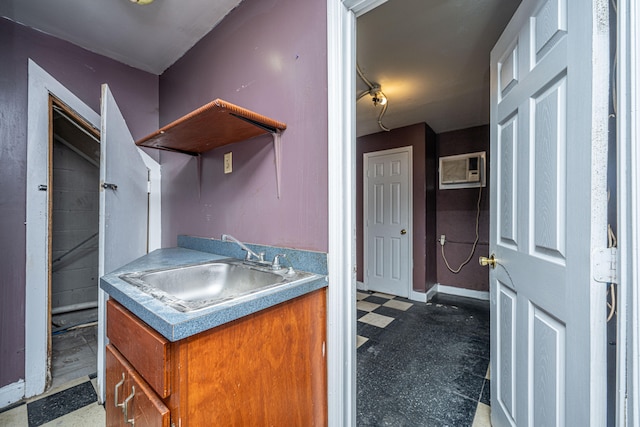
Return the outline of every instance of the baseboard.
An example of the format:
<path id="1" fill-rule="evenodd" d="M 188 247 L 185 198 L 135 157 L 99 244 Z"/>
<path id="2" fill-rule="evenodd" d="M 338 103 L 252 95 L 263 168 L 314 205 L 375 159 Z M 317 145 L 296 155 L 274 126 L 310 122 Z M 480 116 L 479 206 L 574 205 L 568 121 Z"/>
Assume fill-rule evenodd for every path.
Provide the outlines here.
<path id="1" fill-rule="evenodd" d="M 439 284 L 435 284 L 424 293 L 411 290 L 408 299 L 419 302 L 427 302 L 438 293 L 453 295 L 482 300 L 489 300 L 489 292 L 472 290 Z M 364 282 L 356 281 L 356 290 L 365 292 L 369 290 L 365 286 Z"/>
<path id="2" fill-rule="evenodd" d="M 438 284 L 434 284 L 430 289 L 428 289 L 425 295 L 426 295 L 426 301 L 429 301 L 432 297 L 436 295 L 438 291 Z"/>
<path id="3" fill-rule="evenodd" d="M 480 291 L 450 286 L 439 284 L 437 284 L 437 292 L 439 293 L 458 296 L 477 299 L 479 300 L 490 301 L 490 293 L 487 291 Z"/>
<path id="4" fill-rule="evenodd" d="M 408 299 L 415 301 L 422 302 L 426 302 L 430 296 L 429 297 L 428 293 L 417 292 L 411 289 Z M 356 281 L 356 290 L 361 291 L 365 292 L 369 289 L 365 286 L 364 282 Z"/>
<path id="5" fill-rule="evenodd" d="M 424 293 L 411 290 L 408 299 L 420 302 L 427 302 L 438 293 L 458 296 L 488 301 L 490 299 L 490 295 L 488 291 L 480 291 L 444 285 L 438 283 L 434 285 Z M 356 290 L 365 292 L 369 290 L 365 286 L 364 282 L 356 281 Z"/>
<path id="6" fill-rule="evenodd" d="M 0 388 L 0 409 L 4 408 L 10 405 L 19 401 L 24 397 L 25 391 L 25 384 L 23 379 L 18 381 Z"/>
<path id="7" fill-rule="evenodd" d="M 425 302 L 428 300 L 427 295 L 427 293 L 419 292 L 412 290 L 410 292 L 409 299 L 413 301 L 421 302 Z"/>

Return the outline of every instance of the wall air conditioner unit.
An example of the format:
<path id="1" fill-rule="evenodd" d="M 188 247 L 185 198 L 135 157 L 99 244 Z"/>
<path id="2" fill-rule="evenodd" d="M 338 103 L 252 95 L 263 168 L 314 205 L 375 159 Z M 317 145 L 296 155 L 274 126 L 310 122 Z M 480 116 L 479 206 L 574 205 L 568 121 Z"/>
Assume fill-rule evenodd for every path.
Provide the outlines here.
<path id="1" fill-rule="evenodd" d="M 458 155 L 448 156 L 439 158 L 439 189 L 452 189 L 486 187 L 486 152 L 481 152 L 469 153 Z"/>

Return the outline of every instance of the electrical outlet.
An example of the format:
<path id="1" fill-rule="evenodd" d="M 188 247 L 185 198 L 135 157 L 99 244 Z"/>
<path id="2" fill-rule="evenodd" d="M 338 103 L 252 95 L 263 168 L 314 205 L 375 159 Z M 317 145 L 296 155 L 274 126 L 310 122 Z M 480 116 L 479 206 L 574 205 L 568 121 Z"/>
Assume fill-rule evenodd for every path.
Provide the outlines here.
<path id="1" fill-rule="evenodd" d="M 224 174 L 228 174 L 232 172 L 232 152 L 229 152 L 224 154 Z"/>
<path id="2" fill-rule="evenodd" d="M 442 247 L 443 246 L 444 246 L 446 239 L 445 240 L 445 236 L 443 233 L 440 237 L 439 241 Z"/>

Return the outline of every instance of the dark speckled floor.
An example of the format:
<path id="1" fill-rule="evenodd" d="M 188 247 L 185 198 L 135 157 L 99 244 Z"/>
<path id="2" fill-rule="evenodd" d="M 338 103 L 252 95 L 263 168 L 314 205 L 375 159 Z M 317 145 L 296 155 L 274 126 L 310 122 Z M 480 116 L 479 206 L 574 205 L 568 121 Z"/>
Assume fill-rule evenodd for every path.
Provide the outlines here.
<path id="1" fill-rule="evenodd" d="M 480 402 L 489 405 L 489 381 L 486 377 L 489 364 L 490 331 L 488 302 L 453 296 L 438 295 L 427 303 L 419 303 L 400 298 L 359 293 L 358 310 L 358 340 L 360 345 L 357 352 L 357 426 L 472 426 Z M 394 308 L 390 299 L 412 305 L 398 305 Z M 363 319 L 377 324 L 364 323 Z"/>

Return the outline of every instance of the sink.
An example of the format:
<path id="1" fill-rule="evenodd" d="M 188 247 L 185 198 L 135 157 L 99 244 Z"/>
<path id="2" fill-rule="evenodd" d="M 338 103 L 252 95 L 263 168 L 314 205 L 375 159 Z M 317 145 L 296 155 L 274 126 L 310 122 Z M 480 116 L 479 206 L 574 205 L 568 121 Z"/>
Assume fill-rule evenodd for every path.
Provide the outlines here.
<path id="1" fill-rule="evenodd" d="M 198 264 L 123 274 L 118 277 L 164 303 L 182 312 L 194 311 L 227 301 L 270 289 L 312 276 L 310 272 L 289 272 L 285 269 L 272 271 L 269 266 L 263 266 L 234 259 L 225 259 Z"/>

